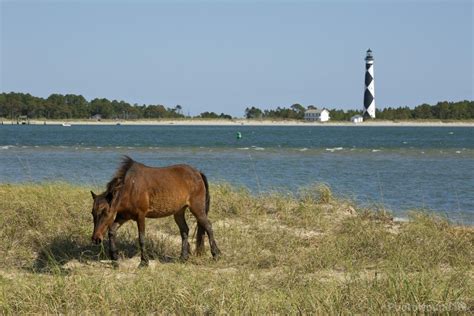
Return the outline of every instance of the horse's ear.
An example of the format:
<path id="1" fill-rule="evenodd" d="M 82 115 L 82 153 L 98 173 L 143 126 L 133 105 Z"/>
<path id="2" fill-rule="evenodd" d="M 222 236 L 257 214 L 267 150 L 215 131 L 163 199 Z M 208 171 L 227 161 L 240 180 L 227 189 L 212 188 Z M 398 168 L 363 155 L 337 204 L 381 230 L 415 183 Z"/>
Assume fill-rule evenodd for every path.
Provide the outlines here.
<path id="1" fill-rule="evenodd" d="M 96 199 L 97 195 L 92 191 L 90 191 L 93 199 Z"/>

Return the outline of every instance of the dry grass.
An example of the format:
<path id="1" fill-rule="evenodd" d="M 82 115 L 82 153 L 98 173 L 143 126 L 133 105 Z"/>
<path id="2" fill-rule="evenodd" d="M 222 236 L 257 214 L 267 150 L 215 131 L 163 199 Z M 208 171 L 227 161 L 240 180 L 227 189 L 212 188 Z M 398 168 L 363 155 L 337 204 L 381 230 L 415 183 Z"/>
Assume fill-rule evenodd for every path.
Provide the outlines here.
<path id="1" fill-rule="evenodd" d="M 178 314 L 343 313 L 380 313 L 449 311 L 453 312 L 472 311 L 474 302 L 473 268 L 474 256 L 474 231 L 472 227 L 459 227 L 433 215 L 415 212 L 407 223 L 394 223 L 388 213 L 359 209 L 349 202 L 336 199 L 327 186 L 320 186 L 304 189 L 298 195 L 277 193 L 254 196 L 245 189 L 222 185 L 211 185 L 212 202 L 210 216 L 223 255 L 219 261 L 213 261 L 208 251 L 204 257 L 191 256 L 187 264 L 179 263 L 180 241 L 179 232 L 172 218 L 147 221 L 147 247 L 153 259 L 149 268 L 138 269 L 139 258 L 135 225 L 130 222 L 118 231 L 118 246 L 121 257 L 119 267 L 114 268 L 106 256 L 106 248 L 89 244 L 92 228 L 90 189 L 61 183 L 34 185 L 0 185 L 0 290 L 0 305 L 2 314 L 33 313 L 99 313 L 103 314 L 142 313 Z M 192 233 L 195 228 L 194 218 L 188 217 Z"/>

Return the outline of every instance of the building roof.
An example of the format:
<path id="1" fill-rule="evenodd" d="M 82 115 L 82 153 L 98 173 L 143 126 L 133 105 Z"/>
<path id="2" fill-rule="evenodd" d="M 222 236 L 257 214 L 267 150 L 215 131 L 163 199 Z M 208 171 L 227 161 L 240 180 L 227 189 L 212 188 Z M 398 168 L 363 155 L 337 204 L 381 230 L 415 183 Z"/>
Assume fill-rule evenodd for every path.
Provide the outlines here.
<path id="1" fill-rule="evenodd" d="M 325 108 L 321 109 L 309 109 L 305 111 L 305 115 L 307 113 L 313 113 L 320 114 L 324 111 L 326 111 L 330 112 Z"/>

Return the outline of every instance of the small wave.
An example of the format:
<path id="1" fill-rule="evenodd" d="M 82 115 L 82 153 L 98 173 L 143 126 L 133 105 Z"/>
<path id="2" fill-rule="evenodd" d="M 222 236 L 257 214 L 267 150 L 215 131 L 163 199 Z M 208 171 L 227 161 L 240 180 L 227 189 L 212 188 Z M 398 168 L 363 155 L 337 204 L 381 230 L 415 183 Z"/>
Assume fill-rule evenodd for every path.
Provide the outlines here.
<path id="1" fill-rule="evenodd" d="M 454 132 L 450 132 L 447 134 L 452 135 L 454 134 Z"/>
<path id="2" fill-rule="evenodd" d="M 248 150 L 251 148 L 247 147 L 243 147 L 239 148 L 236 149 L 240 150 Z"/>
<path id="3" fill-rule="evenodd" d="M 379 152 L 382 150 L 378 149 L 372 149 L 372 152 Z"/>
<path id="4" fill-rule="evenodd" d="M 343 147 L 335 147 L 333 148 L 326 148 L 326 152 L 327 151 L 333 152 L 343 150 Z"/>
<path id="5" fill-rule="evenodd" d="M 254 147 L 253 149 L 258 151 L 262 151 L 266 149 L 262 147 Z"/>
<path id="6" fill-rule="evenodd" d="M 304 147 L 306 148 L 299 149 L 300 152 L 303 152 L 308 150 L 308 148 Z"/>
<path id="7" fill-rule="evenodd" d="M 401 142 L 404 144 L 408 144 L 409 143 L 405 141 Z"/>
<path id="8" fill-rule="evenodd" d="M 1 146 L 0 149 L 7 150 L 10 148 L 11 148 L 15 147 L 11 145 L 7 145 L 5 146 Z"/>
<path id="9" fill-rule="evenodd" d="M 461 151 L 456 151 L 457 154 L 461 154 Z"/>

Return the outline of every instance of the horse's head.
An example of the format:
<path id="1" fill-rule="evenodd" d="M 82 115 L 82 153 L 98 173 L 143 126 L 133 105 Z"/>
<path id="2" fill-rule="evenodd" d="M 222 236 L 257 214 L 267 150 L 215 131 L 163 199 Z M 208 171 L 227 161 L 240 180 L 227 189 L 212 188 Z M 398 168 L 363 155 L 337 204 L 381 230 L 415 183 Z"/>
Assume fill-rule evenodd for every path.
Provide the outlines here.
<path id="1" fill-rule="evenodd" d="M 115 218 L 115 214 L 111 211 L 109 202 L 104 193 L 97 195 L 91 191 L 92 196 L 93 200 L 92 214 L 94 223 L 94 229 L 92 237 L 92 242 L 97 244 L 101 243 L 104 238 L 104 234 L 113 222 Z"/>

